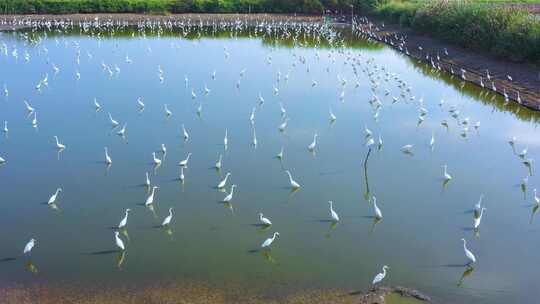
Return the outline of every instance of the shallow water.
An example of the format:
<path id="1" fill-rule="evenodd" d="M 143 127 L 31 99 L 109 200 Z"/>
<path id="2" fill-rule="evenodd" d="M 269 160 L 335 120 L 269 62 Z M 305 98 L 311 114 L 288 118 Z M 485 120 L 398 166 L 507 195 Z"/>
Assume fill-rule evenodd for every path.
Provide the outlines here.
<path id="1" fill-rule="evenodd" d="M 533 173 L 524 194 L 518 184 L 530 173 L 506 141 L 517 135 L 516 152 L 529 147 L 528 158 L 538 159 L 538 114 L 513 106 L 476 88 L 423 66 L 385 46 L 357 38 L 338 48 L 259 35 L 214 34 L 210 31 L 186 36 L 149 33 L 89 35 L 75 31 L 67 34 L 35 32 L 31 44 L 18 33 L 4 33 L 0 38 L 8 47 L 8 56 L 0 55 L 0 85 L 6 84 L 10 95 L 0 97 L 0 121 L 8 120 L 9 134 L 1 139 L 0 156 L 8 160 L 0 169 L 0 249 L 0 284 L 43 282 L 80 285 L 94 280 L 110 286 L 146 284 L 154 281 L 195 279 L 217 284 L 226 280 L 246 289 L 264 287 L 268 294 L 312 288 L 337 288 L 354 291 L 369 289 L 372 280 L 385 264 L 390 266 L 384 285 L 399 285 L 419 289 L 441 302 L 505 303 L 512 301 L 531 304 L 539 295 L 534 285 L 540 278 L 533 266 L 540 246 L 536 239 L 539 222 L 532 215 L 532 190 L 539 181 Z M 116 252 L 112 227 L 118 224 L 127 208 L 132 208 L 127 228 L 121 235 L 128 248 L 124 254 Z M 227 187 L 237 184 L 232 204 L 219 203 L 227 195 L 214 188 L 227 171 L 232 173 Z M 478 234 L 472 231 L 472 209 L 483 192 L 486 209 Z M 145 172 L 149 172 L 152 183 L 158 185 L 153 212 L 143 205 L 146 199 Z M 384 141 L 380 150 L 375 143 L 366 163 L 364 125 Z M 373 116 L 371 83 L 364 67 L 380 85 L 375 91 L 382 103 L 377 122 Z M 413 87 L 404 99 L 395 80 L 373 66 L 383 66 Z M 467 268 L 460 238 L 465 238 L 478 260 L 473 271 Z M 470 129 L 464 138 L 456 120 L 449 115 L 451 105 L 460 110 L 459 121 L 470 116 Z M 152 166 L 152 154 L 164 143 L 168 150 L 159 169 Z M 122 125 L 127 122 L 125 139 L 118 136 L 109 123 L 108 112 Z M 281 234 L 270 251 L 260 251 L 260 244 L 276 230 Z M 21 251 L 32 236 L 38 240 L 29 264 Z M 191 152 L 185 183 L 179 182 L 179 162 Z M 375 196 L 385 218 L 375 224 L 370 197 Z M 278 102 L 282 102 L 290 119 L 284 133 L 277 131 L 282 119 Z M 285 169 L 289 169 L 303 188 L 291 193 Z M 158 227 L 171 206 L 176 214 L 169 229 Z M 268 230 L 258 226 L 258 212 L 262 212 L 275 223 Z M 329 223 L 329 199 L 342 220 L 336 226 Z M 27 100 L 37 111 L 37 127 L 32 126 L 33 115 L 28 116 L 22 100 Z M 55 210 L 45 204 L 57 187 L 62 187 Z M 248 118 L 254 106 L 257 147 L 252 145 L 254 131 Z M 418 126 L 419 98 L 429 112 Z M 444 187 L 442 165 L 446 164 L 453 179 Z M 315 132 L 319 135 L 315 154 L 307 150 Z M 54 134 L 68 147 L 62 153 L 56 150 Z M 105 165 L 104 147 L 108 147 L 113 162 L 111 167 Z M 404 144 L 414 144 L 412 156 L 399 151 Z M 38 91 L 35 86 L 48 73 L 48 86 Z M 359 58 L 358 75 L 353 74 L 350 58 Z M 211 167 L 223 153 L 223 167 L 219 172 Z M 181 124 L 189 131 L 189 141 L 183 141 Z M 146 103 L 145 111 L 138 111 L 137 97 Z M 228 132 L 228 150 L 222 146 L 226 128 Z M 96 112 L 92 102 L 96 98 L 103 108 Z M 284 161 L 274 158 L 284 146 Z M 436 141 L 432 152 L 428 144 L 433 133 Z M 113 69 L 112 77 L 102 67 L 102 62 Z M 338 119 L 329 123 L 329 107 Z M 443 118 L 449 121 L 449 130 L 440 125 Z M 158 66 L 163 70 L 164 82 L 159 81 Z M 343 89 L 337 76 L 348 81 Z M 164 104 L 173 114 L 166 118 Z M 266 102 L 258 107 L 260 93 Z M 52 63 L 61 70 L 55 75 Z M 80 48 L 80 65 L 75 59 Z M 472 125 L 481 120 L 478 131 Z M 211 92 L 204 95 L 205 83 Z M 400 100 L 392 105 L 392 95 Z M 11 54 L 16 47 L 18 60 Z M 25 50 L 31 58 L 25 63 Z M 133 62 L 125 63 L 127 53 Z M 190 79 L 186 88 L 184 74 Z M 275 96 L 273 86 L 280 88 Z"/>

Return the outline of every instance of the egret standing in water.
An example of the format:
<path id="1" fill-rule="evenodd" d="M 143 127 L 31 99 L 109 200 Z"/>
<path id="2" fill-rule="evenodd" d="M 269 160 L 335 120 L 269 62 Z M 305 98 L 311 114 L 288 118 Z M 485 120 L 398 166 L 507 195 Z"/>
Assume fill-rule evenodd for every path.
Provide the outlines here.
<path id="1" fill-rule="evenodd" d="M 23 252 L 23 254 L 30 254 L 34 246 L 35 246 L 36 240 L 32 238 L 25 246 Z"/>
<path id="2" fill-rule="evenodd" d="M 314 135 L 313 142 L 308 146 L 308 150 L 311 152 L 313 152 L 314 151 L 316 147 L 318 134 L 316 132 Z"/>
<path id="3" fill-rule="evenodd" d="M 466 256 L 469 261 L 467 265 L 468 266 L 476 262 L 476 258 L 472 252 L 467 248 L 466 241 L 463 237 L 461 240 L 463 241 L 463 249 Z"/>
<path id="4" fill-rule="evenodd" d="M 231 190 L 229 194 L 224 198 L 222 202 L 224 203 L 228 203 L 232 201 L 234 190 L 236 187 L 236 186 L 234 183 L 231 187 Z"/>
<path id="5" fill-rule="evenodd" d="M 105 152 L 105 161 L 107 165 L 111 165 L 112 163 L 111 157 L 109 156 L 108 152 L 108 148 L 106 147 L 104 148 Z"/>
<path id="6" fill-rule="evenodd" d="M 224 188 L 226 185 L 228 178 L 228 177 L 232 174 L 228 172 L 227 174 L 226 172 L 225 178 L 218 183 L 217 188 L 220 189 Z"/>
<path id="7" fill-rule="evenodd" d="M 386 277 L 387 271 L 390 267 L 389 267 L 386 265 L 384 265 L 382 269 L 384 271 L 381 273 L 377 274 L 374 278 L 372 282 L 372 286 L 374 286 L 379 283 Z"/>
<path id="8" fill-rule="evenodd" d="M 54 204 L 56 200 L 59 193 L 60 192 L 62 192 L 62 188 L 57 188 L 56 192 L 50 197 L 48 201 L 48 205 L 50 205 Z"/>
<path id="9" fill-rule="evenodd" d="M 289 170 L 284 171 L 286 172 L 289 178 L 289 182 L 292 189 L 297 189 L 301 187 L 300 184 L 293 180 L 292 176 Z"/>
<path id="10" fill-rule="evenodd" d="M 262 225 L 265 226 L 271 226 L 272 224 L 272 222 L 267 218 L 263 216 L 263 213 L 259 213 L 259 219 Z"/>
<path id="11" fill-rule="evenodd" d="M 145 203 L 145 206 L 149 206 L 149 205 L 153 204 L 154 200 L 155 190 L 160 188 L 158 186 L 154 186 L 151 193 L 148 197 Z"/>
<path id="12" fill-rule="evenodd" d="M 450 181 L 452 178 L 452 177 L 447 171 L 447 166 L 446 164 L 443 166 L 444 170 L 443 175 L 445 183 L 446 182 Z"/>
<path id="13" fill-rule="evenodd" d="M 374 195 L 372 199 L 373 200 L 373 204 L 375 216 L 375 219 L 379 220 L 383 218 L 382 212 L 381 211 L 377 205 L 376 201 L 376 197 Z"/>
<path id="14" fill-rule="evenodd" d="M 120 222 L 117 228 L 120 229 L 124 228 L 125 227 L 126 227 L 128 219 L 129 212 L 132 210 L 128 208 L 128 209 L 125 210 L 125 215 L 124 217 Z"/>
<path id="15" fill-rule="evenodd" d="M 220 153 L 218 160 L 215 164 L 214 168 L 218 170 L 220 170 L 222 166 L 222 156 Z"/>
<path id="16" fill-rule="evenodd" d="M 481 208 L 479 215 L 479 216 L 473 218 L 473 226 L 476 231 L 480 225 L 484 211 L 487 209 L 485 208 Z"/>
<path id="17" fill-rule="evenodd" d="M 60 143 L 58 137 L 55 135 L 54 137 L 56 141 L 56 145 L 57 149 L 62 150 L 66 148 L 66 146 L 65 145 Z"/>
<path id="18" fill-rule="evenodd" d="M 183 167 L 187 167 L 190 157 L 192 154 L 193 153 L 188 153 L 187 157 L 185 157 L 187 158 L 179 162 L 179 165 Z"/>
<path id="19" fill-rule="evenodd" d="M 263 248 L 269 248 L 276 238 L 276 237 L 280 236 L 279 232 L 275 232 L 272 238 L 269 238 L 264 241 L 261 246 Z"/>
<path id="20" fill-rule="evenodd" d="M 334 211 L 333 206 L 333 201 L 330 201 L 328 202 L 330 206 L 330 212 L 331 218 L 333 222 L 339 222 L 340 220 L 340 219 L 337 213 Z"/>
<path id="21" fill-rule="evenodd" d="M 125 246 L 123 241 L 122 240 L 119 236 L 119 232 L 117 231 L 115 231 L 114 236 L 115 234 L 115 238 L 116 246 L 122 251 L 126 250 L 125 249 Z"/>
<path id="22" fill-rule="evenodd" d="M 152 152 L 153 160 L 154 165 L 157 166 L 161 165 L 162 161 L 160 159 L 156 158 L 155 152 Z"/>
<path id="23" fill-rule="evenodd" d="M 173 213 L 172 212 L 173 208 L 171 208 L 173 207 L 169 208 L 169 214 L 163 221 L 161 225 L 162 227 L 167 226 L 169 225 L 173 217 Z"/>

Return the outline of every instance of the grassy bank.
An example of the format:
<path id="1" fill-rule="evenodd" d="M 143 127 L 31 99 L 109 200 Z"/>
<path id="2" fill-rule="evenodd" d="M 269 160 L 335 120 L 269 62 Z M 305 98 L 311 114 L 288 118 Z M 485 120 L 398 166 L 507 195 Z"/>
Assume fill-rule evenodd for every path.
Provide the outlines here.
<path id="1" fill-rule="evenodd" d="M 507 7 L 500 5 L 487 4 L 483 1 L 402 1 L 392 0 L 379 5 L 374 8 L 373 13 L 382 18 L 410 27 L 415 30 L 426 33 L 449 42 L 469 48 L 488 52 L 495 55 L 519 61 L 523 60 L 540 63 L 540 20 L 529 14 L 525 10 Z M 517 1 L 505 1 L 515 3 Z M 498 3 L 503 1 L 494 1 Z"/>
<path id="2" fill-rule="evenodd" d="M 358 10 L 369 8 L 381 0 L 0 0 L 0 9 L 2 13 L 15 14 L 55 14 L 90 13 L 250 13 L 287 13 L 320 14 L 325 10 L 330 10 L 350 14 L 352 3 Z"/>

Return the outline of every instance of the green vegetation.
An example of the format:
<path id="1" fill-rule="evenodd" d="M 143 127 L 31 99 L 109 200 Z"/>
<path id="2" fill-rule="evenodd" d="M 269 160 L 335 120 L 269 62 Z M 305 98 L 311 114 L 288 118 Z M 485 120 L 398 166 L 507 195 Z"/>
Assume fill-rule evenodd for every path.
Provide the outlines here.
<path id="1" fill-rule="evenodd" d="M 394 22 L 409 26 L 414 29 L 465 47 L 489 52 L 496 55 L 521 61 L 526 60 L 540 63 L 540 20 L 523 10 L 501 6 L 487 5 L 482 1 L 399 1 L 393 0 L 379 5 L 373 10 L 374 14 Z M 505 1 L 515 3 L 519 1 Z"/>

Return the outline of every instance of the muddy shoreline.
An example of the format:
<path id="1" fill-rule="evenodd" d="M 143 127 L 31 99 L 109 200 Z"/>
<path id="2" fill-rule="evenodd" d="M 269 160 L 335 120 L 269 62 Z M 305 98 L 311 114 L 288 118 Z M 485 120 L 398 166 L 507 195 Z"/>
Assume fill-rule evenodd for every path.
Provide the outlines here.
<path id="1" fill-rule="evenodd" d="M 85 286 L 71 286 L 74 284 L 39 284 L 17 285 L 0 287 L 0 298 L 3 304 L 46 304 L 67 303 L 90 304 L 137 304 L 160 303 L 172 304 L 176 303 L 207 304 L 302 304 L 385 304 L 387 298 L 391 298 L 390 302 L 396 303 L 396 297 L 409 303 L 426 304 L 432 303 L 430 298 L 415 290 L 401 287 L 380 287 L 367 292 L 336 289 L 307 289 L 284 293 L 278 291 L 274 292 L 264 289 L 247 290 L 233 286 L 226 282 L 219 286 L 197 281 L 183 280 L 179 282 L 157 282 L 142 286 L 104 286 L 98 283 Z"/>
<path id="2" fill-rule="evenodd" d="M 438 63 L 442 69 L 461 78 L 461 69 L 465 70 L 465 79 L 461 80 L 481 86 L 481 78 L 484 85 L 484 89 L 502 96 L 506 93 L 509 100 L 535 111 L 540 111 L 540 67 L 528 62 L 516 62 L 502 58 L 496 58 L 492 55 L 454 45 L 395 24 L 386 24 L 382 21 L 378 20 L 371 29 L 375 34 L 374 38 L 383 43 L 420 62 L 431 65 L 431 58 L 427 60 L 426 55 L 433 57 L 440 56 Z M 406 36 L 405 45 L 409 53 L 399 50 L 397 43 L 390 44 L 390 37 Z M 491 81 L 487 80 L 486 73 L 488 69 L 491 76 Z M 492 88 L 492 81 L 496 88 L 495 92 Z M 446 47 L 448 55 L 443 52 Z M 511 76 L 512 80 L 508 79 L 507 75 Z M 422 47 L 421 51 L 418 46 Z"/>

